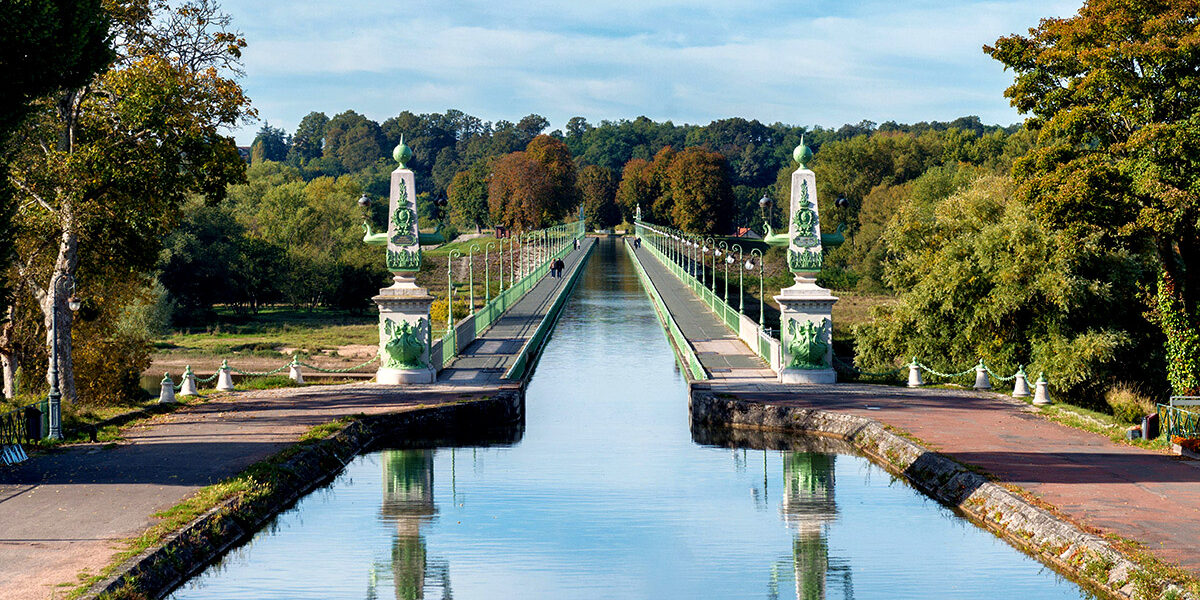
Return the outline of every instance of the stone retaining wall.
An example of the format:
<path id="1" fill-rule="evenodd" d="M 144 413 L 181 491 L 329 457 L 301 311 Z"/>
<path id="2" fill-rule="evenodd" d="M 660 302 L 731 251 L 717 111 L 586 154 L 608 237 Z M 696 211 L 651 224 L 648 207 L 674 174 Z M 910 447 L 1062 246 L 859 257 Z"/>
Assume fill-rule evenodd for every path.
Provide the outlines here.
<path id="1" fill-rule="evenodd" d="M 333 436 L 312 444 L 302 446 L 279 466 L 285 475 L 272 494 L 249 501 L 239 495 L 219 504 L 154 546 L 125 561 L 114 574 L 92 586 L 80 597 L 88 600 L 112 598 L 161 598 L 198 573 L 231 549 L 245 542 L 275 516 L 315 489 L 328 483 L 357 455 L 372 448 L 405 446 L 430 447 L 450 442 L 480 444 L 519 442 L 523 421 L 523 392 L 518 389 L 507 389 L 487 398 L 387 414 L 359 417 Z"/>
<path id="2" fill-rule="evenodd" d="M 1093 591 L 1115 598 L 1137 598 L 1158 597 L 1191 598 L 1172 582 L 1154 581 L 1155 576 L 1112 547 L 1108 542 L 1037 506 L 1015 493 L 943 455 L 928 450 L 878 422 L 864 417 L 808 408 L 779 406 L 750 402 L 693 388 L 689 402 L 693 429 L 698 435 L 736 441 L 740 436 L 713 434 L 712 427 L 813 434 L 841 439 L 869 458 L 931 497 L 964 513 L 967 517 L 1082 583 Z M 1162 593 L 1148 596 L 1141 591 L 1148 588 L 1162 588 Z"/>

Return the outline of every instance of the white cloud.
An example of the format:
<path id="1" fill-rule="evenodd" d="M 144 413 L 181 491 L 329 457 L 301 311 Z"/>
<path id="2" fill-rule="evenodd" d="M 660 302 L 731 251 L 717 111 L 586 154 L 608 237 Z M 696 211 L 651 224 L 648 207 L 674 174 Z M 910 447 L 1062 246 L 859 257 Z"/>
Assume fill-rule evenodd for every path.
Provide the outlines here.
<path id="1" fill-rule="evenodd" d="M 606 4 L 537 0 L 521 3 L 479 2 L 307 2 L 228 5 L 249 37 L 246 86 L 265 120 L 291 128 L 309 109 L 336 112 L 352 108 L 380 120 L 404 110 L 424 112 L 458 108 L 487 120 L 512 119 L 537 111 L 560 128 L 571 115 L 593 119 L 647 117 L 697 123 L 730 116 L 834 126 L 863 119 L 917 121 L 977 114 L 989 122 L 1018 121 L 1001 93 L 1012 77 L 980 50 L 1003 34 L 1024 31 L 1041 17 L 1073 13 L 1073 4 L 1030 1 L 896 4 L 876 3 L 860 9 L 809 1 L 805 6 L 664 0 Z M 247 143 L 251 131 L 238 134 Z"/>

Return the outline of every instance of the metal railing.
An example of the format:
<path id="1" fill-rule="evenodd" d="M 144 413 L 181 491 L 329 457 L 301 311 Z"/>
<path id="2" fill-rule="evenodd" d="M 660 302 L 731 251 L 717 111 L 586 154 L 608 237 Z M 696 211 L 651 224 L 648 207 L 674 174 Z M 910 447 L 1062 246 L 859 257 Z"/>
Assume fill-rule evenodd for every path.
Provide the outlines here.
<path id="1" fill-rule="evenodd" d="M 1184 438 L 1200 438 L 1200 414 L 1178 408 L 1170 405 L 1158 404 L 1157 411 L 1161 432 L 1171 438 L 1177 437 Z"/>
<path id="2" fill-rule="evenodd" d="M 640 279 L 646 292 L 650 297 L 661 319 L 666 326 L 668 334 L 680 352 L 681 365 L 688 373 L 693 381 L 699 381 L 709 379 L 693 348 L 671 316 L 663 300 L 659 294 L 640 263 L 633 255 L 634 251 L 630 244 L 626 243 L 626 249 L 630 254 Z"/>
<path id="3" fill-rule="evenodd" d="M 0 464 L 14 464 L 28 458 L 21 444 L 32 443 L 45 436 L 49 429 L 48 416 L 49 412 L 47 399 L 21 407 L 0 414 Z"/>

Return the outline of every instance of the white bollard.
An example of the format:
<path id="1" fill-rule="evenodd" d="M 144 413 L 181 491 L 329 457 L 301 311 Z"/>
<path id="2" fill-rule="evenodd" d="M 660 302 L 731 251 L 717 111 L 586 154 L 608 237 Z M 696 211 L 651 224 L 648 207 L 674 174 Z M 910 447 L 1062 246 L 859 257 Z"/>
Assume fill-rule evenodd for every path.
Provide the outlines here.
<path id="1" fill-rule="evenodd" d="M 293 360 L 289 367 L 289 376 L 296 384 L 305 384 L 301 370 L 301 366 L 298 361 L 297 357 L 293 354 Z"/>
<path id="2" fill-rule="evenodd" d="M 188 365 L 186 366 L 180 388 L 179 396 L 197 396 L 198 394 L 195 378 L 192 368 Z"/>
<path id="3" fill-rule="evenodd" d="M 909 370 L 907 386 L 910 387 L 918 387 L 923 386 L 923 381 L 917 361 L 916 361 L 915 356 L 909 366 Z"/>
<path id="4" fill-rule="evenodd" d="M 1042 406 L 1052 404 L 1047 392 L 1047 383 L 1044 378 L 1044 374 L 1040 373 L 1037 381 L 1035 385 L 1036 387 L 1034 397 L 1032 403 L 1035 405 Z"/>
<path id="5" fill-rule="evenodd" d="M 1022 366 L 1016 374 L 1014 382 L 1014 387 L 1012 395 L 1015 398 L 1025 398 L 1030 396 L 1029 388 L 1026 376 Z"/>
<path id="6" fill-rule="evenodd" d="M 161 382 L 159 404 L 176 403 L 175 390 L 175 385 L 168 373 L 164 373 L 164 377 Z"/>
<path id="7" fill-rule="evenodd" d="M 979 363 L 975 368 L 976 372 L 976 380 L 973 389 L 978 390 L 990 390 L 992 387 L 988 378 L 987 370 L 982 360 Z"/>
<path id="8" fill-rule="evenodd" d="M 226 360 L 224 360 L 219 370 L 219 374 L 216 389 L 219 391 L 232 391 L 235 389 L 231 374 L 231 370 Z"/>

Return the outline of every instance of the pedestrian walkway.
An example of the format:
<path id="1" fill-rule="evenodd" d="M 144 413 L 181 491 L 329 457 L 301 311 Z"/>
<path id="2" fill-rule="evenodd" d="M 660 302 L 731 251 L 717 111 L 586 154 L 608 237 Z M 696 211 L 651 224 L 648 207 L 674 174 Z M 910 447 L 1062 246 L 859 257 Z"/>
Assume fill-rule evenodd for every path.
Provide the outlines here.
<path id="1" fill-rule="evenodd" d="M 700 359 L 715 378 L 694 386 L 751 403 L 812 408 L 848 413 L 870 418 L 912 434 L 929 449 L 985 471 L 999 481 L 1025 490 L 1083 529 L 1118 536 L 1141 543 L 1155 555 L 1200 576 L 1200 463 L 1111 441 L 1104 436 L 1060 425 L 1039 415 L 1039 409 L 997 393 L 935 389 L 911 389 L 878 385 L 842 384 L 821 386 L 779 384 L 772 371 L 752 368 L 754 356 L 687 287 L 681 284 L 644 247 L 636 253 L 686 337 L 697 347 L 711 350 Z M 712 343 L 720 341 L 733 356 L 719 358 L 711 355 Z M 730 367 L 731 377 L 721 377 L 718 365 Z"/>
<path id="2" fill-rule="evenodd" d="M 776 376 L 767 364 L 721 321 L 695 293 L 670 272 L 645 246 L 635 247 L 635 253 L 644 270 L 653 283 L 683 334 L 691 343 L 701 364 L 712 379 L 745 382 L 754 382 Z"/>
<path id="3" fill-rule="evenodd" d="M 358 383 L 228 394 L 205 403 L 187 407 L 123 431 L 123 438 L 114 444 L 75 444 L 57 451 L 39 454 L 17 465 L 0 468 L 0 600 L 49 598 L 69 591 L 58 584 L 78 584 L 77 574 L 86 569 L 95 575 L 123 549 L 122 541 L 143 533 L 158 521 L 153 515 L 174 506 L 199 489 L 232 476 L 293 443 L 310 427 L 346 416 L 379 414 L 454 403 L 497 394 L 496 385 L 485 388 L 433 384 L 414 389 Z"/>
<path id="4" fill-rule="evenodd" d="M 459 354 L 451 364 L 438 374 L 438 382 L 458 384 L 485 385 L 501 382 L 503 376 L 519 359 L 522 348 L 532 338 L 548 312 L 569 283 L 595 243 L 595 238 L 582 238 L 579 247 L 563 258 L 564 266 L 562 277 L 546 276 L 514 304 L 491 327 Z"/>

